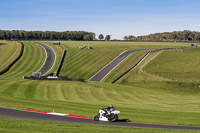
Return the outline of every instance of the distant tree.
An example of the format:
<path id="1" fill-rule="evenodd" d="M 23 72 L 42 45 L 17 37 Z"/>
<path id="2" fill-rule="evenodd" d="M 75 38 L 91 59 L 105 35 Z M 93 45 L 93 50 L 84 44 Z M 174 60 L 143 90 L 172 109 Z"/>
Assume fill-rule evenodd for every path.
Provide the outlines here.
<path id="1" fill-rule="evenodd" d="M 170 36 L 171 40 L 172 38 L 174 42 L 177 38 L 177 34 L 175 32 L 171 34 Z"/>
<path id="2" fill-rule="evenodd" d="M 109 41 L 111 37 L 109 36 L 111 35 L 106 35 L 105 40 L 108 41 Z"/>
<path id="3" fill-rule="evenodd" d="M 194 37 L 194 40 L 199 41 L 200 41 L 200 33 L 198 32 L 197 32 Z"/>
<path id="4" fill-rule="evenodd" d="M 101 40 L 105 38 L 104 37 L 103 34 L 100 34 L 98 38 Z"/>
<path id="5" fill-rule="evenodd" d="M 16 30 L 8 31 L 10 30 L 0 30 L 0 39 L 6 39 L 10 40 L 11 39 L 63 39 L 82 40 L 94 40 L 95 38 L 95 33 L 91 32 L 79 31 L 66 31 L 62 32 L 50 31 L 32 31 Z M 85 39 L 84 37 L 85 35 Z"/>
<path id="6" fill-rule="evenodd" d="M 87 41 L 92 41 L 93 40 L 93 36 L 91 35 L 84 35 L 84 39 L 82 40 Z"/>
<path id="7" fill-rule="evenodd" d="M 128 35 L 128 40 L 135 40 L 136 37 L 132 35 L 130 35 L 129 37 Z"/>
<path id="8" fill-rule="evenodd" d="M 128 37 L 126 36 L 125 35 L 123 39 L 125 40 L 128 40 Z"/>
<path id="9" fill-rule="evenodd" d="M 171 41 L 177 41 L 175 40 L 182 41 L 193 40 L 195 41 L 200 40 L 199 36 L 200 34 L 200 32 L 186 30 L 184 31 L 178 31 L 170 32 L 158 33 L 142 36 L 135 37 L 131 35 L 129 37 L 128 35 L 128 40 L 142 40 L 149 41 L 147 40 L 156 41 L 166 41 L 164 40 Z M 125 37 L 124 39 L 126 39 Z"/>

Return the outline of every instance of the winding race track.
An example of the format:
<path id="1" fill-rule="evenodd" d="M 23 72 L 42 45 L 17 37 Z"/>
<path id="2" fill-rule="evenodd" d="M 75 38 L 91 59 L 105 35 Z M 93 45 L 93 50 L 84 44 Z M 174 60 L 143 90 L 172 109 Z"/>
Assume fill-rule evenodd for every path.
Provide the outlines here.
<path id="1" fill-rule="evenodd" d="M 121 121 L 115 122 L 110 122 L 94 121 L 93 119 L 89 119 L 77 118 L 65 116 L 52 115 L 48 114 L 33 112 L 25 111 L 12 109 L 0 107 L 0 117 L 16 118 L 25 119 L 39 120 L 46 121 L 50 121 L 72 123 L 76 123 L 93 124 L 102 125 L 119 126 L 135 127 L 150 128 L 154 128 L 171 129 L 188 130 L 200 130 L 200 127 L 182 126 L 164 125 L 152 124 L 134 123 L 125 122 Z"/>
<path id="2" fill-rule="evenodd" d="M 49 72 L 54 65 L 56 59 L 56 55 L 54 51 L 51 47 L 47 45 L 42 43 L 34 42 L 35 43 L 43 47 L 46 53 L 46 57 L 47 56 L 45 61 L 43 65 L 38 71 L 39 73 L 40 71 L 42 76 L 43 75 Z"/>
<path id="3" fill-rule="evenodd" d="M 138 51 L 142 51 L 149 50 L 151 49 L 136 49 L 132 50 L 127 50 L 122 53 L 108 64 L 94 75 L 94 76 L 89 79 L 89 81 L 97 81 L 101 82 L 109 73 L 123 61 L 130 55 L 135 52 Z"/>
<path id="4" fill-rule="evenodd" d="M 1 107 L 0 108 L 0 117 L 16 118 L 25 119 L 39 120 L 46 121 L 65 122 L 68 123 L 75 123 L 94 124 L 100 125 L 119 126 L 135 127 L 148 128 L 154 128 L 169 129 L 188 130 L 200 130 L 200 127 L 184 126 L 164 125 L 154 124 L 134 123 L 127 122 L 124 120 L 120 120 L 117 122 L 109 122 L 95 121 L 92 119 L 87 119 L 74 117 L 68 116 L 62 116 L 50 114 L 40 113 L 27 111 L 12 109 Z M 90 81 L 102 81 L 105 76 L 107 75 L 118 65 L 132 53 L 138 51 L 149 50 L 151 49 L 138 49 L 136 50 L 129 50 L 122 53 L 116 58 L 107 65 L 91 78 Z M 43 65 L 38 72 L 41 72 L 42 74 L 43 75 L 49 71 L 50 71 L 53 66 L 55 62 L 56 57 L 55 53 L 52 48 L 46 45 L 41 43 L 36 43 L 40 45 L 45 49 L 47 56 L 46 60 Z"/>

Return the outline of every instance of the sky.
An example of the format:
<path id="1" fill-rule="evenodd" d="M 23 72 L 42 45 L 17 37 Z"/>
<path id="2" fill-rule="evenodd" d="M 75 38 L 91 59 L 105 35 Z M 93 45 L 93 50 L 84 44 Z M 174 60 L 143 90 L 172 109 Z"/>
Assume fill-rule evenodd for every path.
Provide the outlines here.
<path id="1" fill-rule="evenodd" d="M 0 0 L 0 29 L 5 30 L 38 30 L 47 31 L 45 30 L 54 31 L 87 31 L 96 33 L 97 38 L 99 34 L 108 35 L 112 35 L 112 39 L 122 39 L 126 35 L 135 35 L 133 36 L 147 35 L 153 33 L 162 32 L 181 31 L 183 30 L 200 31 L 200 0 Z"/>

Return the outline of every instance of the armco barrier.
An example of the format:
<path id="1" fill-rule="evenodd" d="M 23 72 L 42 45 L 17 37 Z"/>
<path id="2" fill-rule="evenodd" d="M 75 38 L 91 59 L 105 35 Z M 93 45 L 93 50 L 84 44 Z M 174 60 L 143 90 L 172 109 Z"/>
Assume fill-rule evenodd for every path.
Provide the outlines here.
<path id="1" fill-rule="evenodd" d="M 64 50 L 62 57 L 56 72 L 56 76 L 59 76 L 60 71 L 64 60 L 66 54 L 66 50 Z"/>
<path id="2" fill-rule="evenodd" d="M 84 82 L 86 81 L 83 79 L 82 79 L 68 78 L 64 76 L 55 76 L 57 77 L 49 76 L 40 76 L 39 78 L 37 77 L 32 76 L 28 77 L 24 77 L 24 79 L 37 80 L 57 80 L 70 81 Z"/>
<path id="3" fill-rule="evenodd" d="M 136 67 L 146 56 L 150 53 L 156 52 L 164 50 L 169 50 L 182 49 L 189 48 L 187 47 L 182 47 L 180 48 L 169 48 L 157 49 L 152 51 L 148 51 L 136 64 L 123 73 L 111 82 L 112 84 L 119 80 L 121 78 L 126 74 Z"/>
<path id="4" fill-rule="evenodd" d="M 21 50 L 19 56 L 10 64 L 9 65 L 9 66 L 4 69 L 4 70 L 0 72 L 0 76 L 1 75 L 7 72 L 16 62 L 20 59 L 23 54 L 24 49 L 24 45 L 25 44 L 21 43 L 22 47 L 21 45 Z"/>

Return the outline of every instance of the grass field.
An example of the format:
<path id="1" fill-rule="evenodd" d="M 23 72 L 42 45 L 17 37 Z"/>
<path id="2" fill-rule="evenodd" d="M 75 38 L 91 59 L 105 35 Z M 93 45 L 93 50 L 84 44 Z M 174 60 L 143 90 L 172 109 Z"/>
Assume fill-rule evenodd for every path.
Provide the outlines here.
<path id="1" fill-rule="evenodd" d="M 34 132 L 41 133 L 55 133 L 59 132 L 64 133 L 62 132 L 67 132 L 80 133 L 78 132 L 85 133 L 96 133 L 109 132 L 114 133 L 118 132 L 123 133 L 151 133 L 172 133 L 170 132 L 177 133 L 199 133 L 200 131 L 192 131 L 186 130 L 188 131 L 180 130 L 173 130 L 157 129 L 145 128 L 125 127 L 105 126 L 101 125 L 97 125 L 77 124 L 70 123 L 52 122 L 47 122 L 41 121 L 27 120 L 17 119 L 5 118 L 1 118 L 0 125 L 0 132 L 3 133 L 27 133 L 36 133 Z"/>
<path id="2" fill-rule="evenodd" d="M 132 122 L 155 123 L 160 124 L 183 125 L 187 125 L 200 126 L 200 106 L 199 107 L 200 102 L 199 98 L 200 94 L 200 90 L 188 83 L 168 82 L 157 82 L 159 81 L 145 83 L 139 82 L 134 86 L 116 85 L 111 84 L 94 82 L 86 83 L 68 82 L 56 81 L 41 81 L 19 80 L 15 80 L 11 81 L 0 81 L 0 102 L 1 100 L 0 106 L 27 110 L 28 109 L 38 110 L 45 111 L 52 111 L 54 108 L 56 112 L 67 113 L 92 117 L 97 113 L 100 108 L 112 104 L 121 111 L 119 118 L 122 119 L 128 119 Z"/>
<path id="3" fill-rule="evenodd" d="M 67 50 L 67 52 L 60 75 L 63 76 L 67 76 L 71 78 L 81 78 L 86 79 L 86 80 L 90 78 L 97 72 L 122 52 L 128 49 L 151 48 L 159 48 L 172 47 L 176 47 L 189 46 L 189 43 L 163 43 L 135 42 L 106 42 L 102 41 L 98 42 L 89 42 L 71 41 L 67 41 L 65 42 L 61 42 L 61 44 L 62 48 Z M 93 48 L 89 50 L 85 49 L 80 50 L 78 46 L 85 46 L 83 45 L 88 46 L 88 45 Z M 52 46 L 53 42 L 42 42 L 48 44 Z M 62 51 L 61 51 L 57 53 L 61 55 L 62 55 Z"/>
<path id="4" fill-rule="evenodd" d="M 119 84 L 130 85 L 137 84 L 139 82 L 145 82 L 150 81 L 148 82 L 155 81 L 169 81 L 171 80 L 167 79 L 154 75 L 148 73 L 143 70 L 144 67 L 149 63 L 150 63 L 150 60 L 152 60 L 161 54 L 161 52 L 153 52 L 155 53 L 150 53 L 138 66 L 131 71 L 125 75 L 120 79 L 116 82 Z"/>
<path id="5" fill-rule="evenodd" d="M 183 82 L 200 82 L 200 62 L 198 61 L 200 58 L 200 48 L 189 48 L 191 49 L 179 50 L 167 51 L 161 54 L 145 67 L 143 69 L 149 73 L 162 77 L 173 80 Z"/>
<path id="6" fill-rule="evenodd" d="M 20 53 L 21 49 L 21 44 L 16 42 L 2 41 L 0 41 L 0 58 L 1 56 L 0 61 L 0 73 L 3 70 L 17 58 Z"/>
<path id="7" fill-rule="evenodd" d="M 110 83 L 119 76 L 126 71 L 131 67 L 137 63 L 138 61 L 139 60 L 144 56 L 147 51 L 139 51 L 141 52 L 136 52 L 132 54 L 125 60 L 121 63 L 107 76 L 105 78 L 103 81 L 103 82 L 107 82 Z"/>
<path id="8" fill-rule="evenodd" d="M 171 71 L 168 70 L 174 70 L 175 76 L 179 69 L 171 69 L 179 66 L 186 71 L 185 75 L 193 71 L 197 72 L 196 76 L 198 76 L 199 66 L 197 61 L 199 48 L 195 48 L 182 51 L 156 52 L 149 55 L 134 69 L 115 84 L 110 84 L 110 81 L 132 66 L 146 52 L 136 52 L 130 56 L 107 76 L 102 83 L 96 82 L 87 82 L 83 83 L 77 82 L 49 81 L 14 80 L 4 81 L 0 81 L 0 106 L 25 110 L 31 109 L 45 111 L 54 111 L 61 113 L 69 113 L 93 118 L 97 114 L 99 109 L 112 104 L 122 112 L 119 115 L 119 119 L 127 119 L 132 122 L 177 125 L 200 126 L 200 90 L 198 82 L 181 82 L 178 80 L 173 80 L 166 76 L 160 76 Z M 149 48 L 174 47 L 190 46 L 189 44 L 181 43 L 148 43 L 104 42 L 61 42 L 61 47 L 52 46 L 52 42 L 45 42 L 53 47 L 60 58 L 62 54 L 63 49 L 67 49 L 67 53 L 61 73 L 62 75 L 74 78 L 81 78 L 88 79 L 114 58 L 126 49 Z M 8 123 L 12 121 L 12 125 L 4 124 L 0 127 L 0 131 L 7 132 L 21 131 L 20 127 L 30 132 L 34 132 L 35 127 L 41 132 L 45 132 L 44 126 L 49 131 L 59 130 L 61 132 L 67 130 L 73 132 L 78 132 L 83 131 L 88 132 L 97 130 L 103 132 L 108 130 L 110 132 L 120 131 L 129 132 L 183 132 L 185 131 L 140 128 L 118 127 L 90 125 L 78 124 L 71 124 L 51 122 L 40 122 L 36 121 L 2 118 L 2 120 Z M 19 59 L 16 69 L 11 70 L 3 77 L 18 77 L 17 69 L 21 66 L 27 66 L 28 61 L 32 63 L 28 57 L 32 57 L 34 63 L 39 63 L 36 59 L 43 57 L 38 65 L 34 65 L 34 67 L 27 67 L 27 71 L 23 70 L 21 74 L 28 74 L 31 69 L 38 69 L 44 59 L 44 52 L 42 48 L 36 45 L 25 43 L 25 48 L 31 51 L 34 49 L 40 53 L 33 55 L 29 52 L 22 56 L 23 60 Z M 90 44 L 93 49 L 89 50 L 85 49 L 80 50 L 78 46 Z M 188 75 L 185 79 L 198 79 L 194 76 Z M 165 66 L 167 62 L 171 62 L 171 66 Z M 27 126 L 33 124 L 33 128 Z M 6 128 L 10 126 L 14 126 L 14 128 Z M 181 64 L 184 60 L 185 64 Z M 58 124 L 61 127 L 58 129 Z M 18 125 L 19 122 L 23 124 Z"/>
<path id="9" fill-rule="evenodd" d="M 31 43 L 27 42 L 23 42 L 24 44 L 24 52 L 21 58 L 13 65 L 9 71 L 2 75 L 0 75 L 0 78 L 19 78 L 23 76 L 29 76 L 34 72 L 38 71 L 39 69 L 42 65 L 46 57 L 45 53 L 43 49 L 43 48 L 38 45 Z"/>

